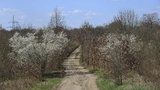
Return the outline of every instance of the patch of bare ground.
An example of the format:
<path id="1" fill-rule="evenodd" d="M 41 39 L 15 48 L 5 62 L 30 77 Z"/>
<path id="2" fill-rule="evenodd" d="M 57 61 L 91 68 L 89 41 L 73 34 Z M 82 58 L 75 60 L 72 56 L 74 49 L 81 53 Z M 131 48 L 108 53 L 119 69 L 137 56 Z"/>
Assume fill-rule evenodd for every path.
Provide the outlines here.
<path id="1" fill-rule="evenodd" d="M 89 71 L 80 65 L 80 59 L 81 53 L 80 55 L 81 47 L 78 48 L 67 58 L 63 64 L 66 69 L 65 71 L 66 75 L 66 76 L 59 86 L 58 86 L 57 90 L 100 90 L 97 88 L 96 81 L 97 77 L 93 74 L 89 74 Z"/>

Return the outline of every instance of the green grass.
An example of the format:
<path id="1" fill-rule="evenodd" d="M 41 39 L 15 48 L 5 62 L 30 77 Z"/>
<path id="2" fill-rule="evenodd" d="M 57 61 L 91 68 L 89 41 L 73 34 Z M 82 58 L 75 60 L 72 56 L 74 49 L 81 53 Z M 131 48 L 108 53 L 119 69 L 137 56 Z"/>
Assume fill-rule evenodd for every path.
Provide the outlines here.
<path id="1" fill-rule="evenodd" d="M 93 70 L 93 74 L 94 72 L 97 76 L 98 77 L 96 81 L 97 85 L 99 89 L 100 90 L 153 90 L 155 89 L 151 89 L 151 87 L 143 85 L 141 85 L 137 83 L 130 82 L 128 81 L 129 82 L 124 82 L 123 85 L 119 86 L 116 85 L 113 80 L 108 78 L 110 76 L 108 76 L 103 73 L 105 71 L 101 70 Z"/>
<path id="2" fill-rule="evenodd" d="M 62 78 L 47 78 L 46 81 L 37 83 L 31 90 L 52 90 L 56 89 L 56 88 L 60 82 L 61 82 Z"/>
<path id="3" fill-rule="evenodd" d="M 124 84 L 120 86 L 115 85 L 113 81 L 102 78 L 98 78 L 96 84 L 97 82 L 97 86 L 98 86 L 100 90 L 152 90 L 152 89 L 146 86 L 139 85 L 133 84 Z"/>

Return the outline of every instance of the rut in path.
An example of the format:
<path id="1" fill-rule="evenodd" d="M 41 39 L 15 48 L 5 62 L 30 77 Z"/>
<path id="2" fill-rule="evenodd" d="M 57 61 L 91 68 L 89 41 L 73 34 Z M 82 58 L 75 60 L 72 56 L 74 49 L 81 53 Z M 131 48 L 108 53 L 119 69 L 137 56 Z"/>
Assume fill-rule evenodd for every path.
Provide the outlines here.
<path id="1" fill-rule="evenodd" d="M 96 83 L 96 79 L 97 77 L 95 75 L 91 74 L 89 74 L 89 71 L 80 65 L 79 60 L 80 62 L 81 52 L 81 47 L 78 48 L 67 58 L 63 64 L 66 70 L 65 71 L 67 76 L 64 79 L 58 87 L 57 90 L 98 90 Z"/>

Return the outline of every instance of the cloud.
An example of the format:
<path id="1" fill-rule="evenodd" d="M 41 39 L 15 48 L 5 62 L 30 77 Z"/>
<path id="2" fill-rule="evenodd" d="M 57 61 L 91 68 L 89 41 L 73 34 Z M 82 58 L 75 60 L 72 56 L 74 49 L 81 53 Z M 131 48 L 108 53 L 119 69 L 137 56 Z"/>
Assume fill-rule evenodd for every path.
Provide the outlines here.
<path id="1" fill-rule="evenodd" d="M 9 14 L 13 14 L 19 12 L 17 9 L 7 8 L 1 8 L 0 11 L 1 16 L 2 15 Z"/>
<path id="2" fill-rule="evenodd" d="M 113 1 L 121 1 L 119 0 L 110 0 Z"/>
<path id="3" fill-rule="evenodd" d="M 101 14 L 91 11 L 89 11 L 87 12 L 83 15 L 88 17 L 97 16 Z"/>
<path id="4" fill-rule="evenodd" d="M 83 11 L 78 9 L 73 9 L 75 10 L 66 11 L 62 10 L 62 15 L 66 16 L 70 15 L 81 14 L 83 13 Z"/>
<path id="5" fill-rule="evenodd" d="M 89 10 L 91 11 L 77 9 L 73 9 L 75 10 L 67 11 L 63 11 L 63 15 L 65 16 L 72 15 L 79 15 L 87 17 L 91 17 L 100 15 L 102 14 Z"/>
<path id="6" fill-rule="evenodd" d="M 159 10 L 160 10 L 160 6 L 157 6 L 156 9 Z"/>
<path id="7" fill-rule="evenodd" d="M 160 14 L 160 6 L 156 6 L 158 7 L 153 8 L 148 11 L 148 13 L 156 13 Z"/>
<path id="8" fill-rule="evenodd" d="M 109 0 L 115 2 L 125 1 L 127 0 Z"/>
<path id="9" fill-rule="evenodd" d="M 12 18 L 13 14 L 14 15 L 16 20 L 22 22 L 25 20 L 26 16 L 23 12 L 17 9 L 13 8 L 0 8 L 0 16 L 10 18 Z"/>
<path id="10" fill-rule="evenodd" d="M 62 9 L 61 10 L 59 9 L 62 15 L 63 16 L 65 16 L 63 17 L 68 19 L 71 18 L 69 19 L 74 18 L 81 18 L 83 20 L 88 20 L 88 21 L 96 17 L 101 17 L 103 14 L 99 12 L 91 10 L 87 10 L 77 9 L 68 10 Z M 46 15 L 49 16 L 49 17 L 53 15 L 54 12 L 51 12 Z"/>
<path id="11" fill-rule="evenodd" d="M 83 11 L 78 9 L 74 9 L 76 10 L 68 11 L 68 13 L 73 14 L 78 14 L 83 13 Z"/>
<path id="12" fill-rule="evenodd" d="M 62 7 L 57 7 L 58 9 L 58 11 L 59 9 L 62 15 L 67 17 L 68 16 L 74 16 L 72 15 L 77 16 L 82 16 L 86 18 L 91 18 L 95 16 L 101 15 L 101 13 L 90 10 L 83 10 L 79 9 L 67 10 L 63 10 L 66 8 Z M 50 18 L 52 15 L 53 15 L 54 11 L 47 14 Z"/>

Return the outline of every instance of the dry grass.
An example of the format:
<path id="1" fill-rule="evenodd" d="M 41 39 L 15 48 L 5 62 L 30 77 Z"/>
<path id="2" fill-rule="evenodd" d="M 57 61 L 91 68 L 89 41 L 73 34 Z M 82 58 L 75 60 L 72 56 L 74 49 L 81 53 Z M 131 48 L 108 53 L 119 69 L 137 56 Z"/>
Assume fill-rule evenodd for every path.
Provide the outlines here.
<path id="1" fill-rule="evenodd" d="M 3 82 L 0 84 L 0 90 L 29 90 L 27 89 L 33 85 L 34 82 L 35 84 L 35 81 L 37 81 L 32 78 L 27 78 L 23 79 L 11 80 L 10 80 Z"/>

